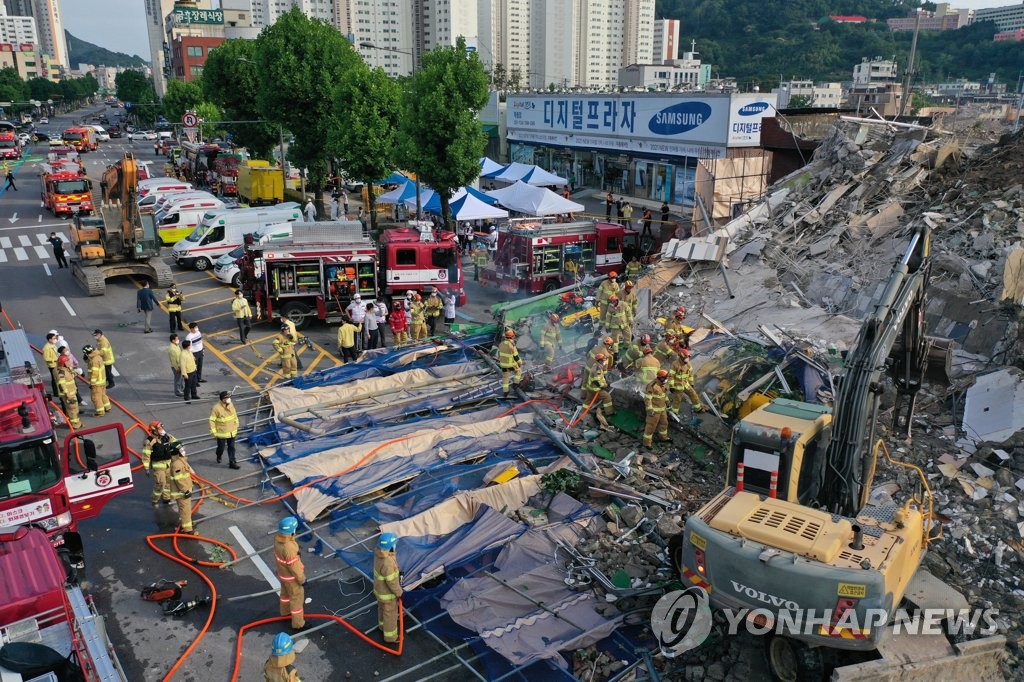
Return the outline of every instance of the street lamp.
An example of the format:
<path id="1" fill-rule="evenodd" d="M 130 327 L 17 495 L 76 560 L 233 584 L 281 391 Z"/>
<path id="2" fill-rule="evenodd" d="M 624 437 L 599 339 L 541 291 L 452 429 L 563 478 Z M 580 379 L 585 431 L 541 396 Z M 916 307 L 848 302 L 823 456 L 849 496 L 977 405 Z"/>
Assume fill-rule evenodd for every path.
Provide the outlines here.
<path id="1" fill-rule="evenodd" d="M 416 67 L 415 56 L 412 51 L 404 50 L 397 48 L 385 46 L 378 46 L 372 43 L 363 41 L 358 43 L 359 47 L 366 49 L 394 52 L 407 55 L 413 58 L 412 73 L 415 73 Z M 421 203 L 419 174 L 417 172 L 415 181 L 416 201 L 416 217 L 417 223 L 421 218 Z M 373 186 L 367 188 L 367 192 L 373 192 Z"/>

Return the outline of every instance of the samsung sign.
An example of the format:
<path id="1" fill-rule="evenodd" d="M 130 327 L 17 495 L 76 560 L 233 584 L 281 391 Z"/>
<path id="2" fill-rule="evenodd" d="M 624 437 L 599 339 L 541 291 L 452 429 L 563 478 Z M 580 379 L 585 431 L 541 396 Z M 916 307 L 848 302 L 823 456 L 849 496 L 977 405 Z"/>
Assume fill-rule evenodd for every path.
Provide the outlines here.
<path id="1" fill-rule="evenodd" d="M 678 155 L 665 150 L 724 149 L 728 146 L 758 146 L 760 136 L 760 119 L 774 112 L 775 96 L 754 94 L 618 94 L 566 95 L 541 93 L 534 95 L 512 95 L 507 98 L 507 134 L 509 140 L 539 143 L 544 142 L 561 146 Z M 606 144 L 594 145 L 596 140 L 606 140 Z"/>

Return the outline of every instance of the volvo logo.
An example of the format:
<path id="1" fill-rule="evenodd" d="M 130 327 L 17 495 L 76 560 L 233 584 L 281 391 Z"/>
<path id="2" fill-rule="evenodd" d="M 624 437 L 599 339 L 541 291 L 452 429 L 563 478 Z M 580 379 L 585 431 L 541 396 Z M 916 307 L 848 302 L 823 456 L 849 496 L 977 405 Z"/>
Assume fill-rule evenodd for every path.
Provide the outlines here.
<path id="1" fill-rule="evenodd" d="M 703 124 L 711 115 L 711 106 L 704 102 L 683 102 L 663 109 L 652 116 L 648 125 L 650 131 L 658 135 L 674 135 L 687 132 L 696 128 Z"/>

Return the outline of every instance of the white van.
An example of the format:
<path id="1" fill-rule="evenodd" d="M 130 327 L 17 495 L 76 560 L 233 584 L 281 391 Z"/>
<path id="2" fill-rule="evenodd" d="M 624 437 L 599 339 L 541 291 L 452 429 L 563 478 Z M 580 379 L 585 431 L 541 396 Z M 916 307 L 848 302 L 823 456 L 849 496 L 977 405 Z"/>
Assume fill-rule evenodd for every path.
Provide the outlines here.
<path id="1" fill-rule="evenodd" d="M 174 192 L 190 191 L 194 189 L 191 183 L 165 178 L 152 178 L 138 182 L 138 204 L 141 212 L 151 212 L 157 200 L 162 196 Z"/>
<path id="2" fill-rule="evenodd" d="M 191 234 L 174 245 L 172 254 L 176 263 L 181 267 L 198 270 L 207 270 L 218 257 L 230 251 L 243 243 L 244 235 L 253 233 L 265 227 L 286 222 L 294 222 L 303 220 L 300 204 L 293 202 L 288 202 L 274 206 L 232 210 L 207 213 Z"/>
<path id="3" fill-rule="evenodd" d="M 219 257 L 215 263 L 213 272 L 219 281 L 237 288 L 240 284 L 239 277 L 240 269 L 236 262 L 240 258 L 246 253 L 244 244 Z M 291 221 L 258 229 L 253 234 L 253 244 L 263 244 L 273 241 L 281 241 L 291 239 L 293 233 Z M 261 275 L 261 271 L 257 271 L 257 277 Z"/>
<path id="4" fill-rule="evenodd" d="M 158 234 L 163 245 L 172 245 L 189 235 L 207 213 L 223 209 L 227 210 L 223 201 L 211 196 L 176 200 L 162 203 L 162 208 L 154 214 Z"/>
<path id="5" fill-rule="evenodd" d="M 88 127 L 91 127 L 95 132 L 95 136 L 96 140 L 101 141 L 110 141 L 110 135 L 102 126 L 98 125 L 92 125 Z"/>
<path id="6" fill-rule="evenodd" d="M 161 212 L 170 204 L 188 200 L 201 199 L 216 199 L 217 197 L 208 191 L 200 190 L 186 190 L 159 195 L 152 207 L 154 215 Z"/>

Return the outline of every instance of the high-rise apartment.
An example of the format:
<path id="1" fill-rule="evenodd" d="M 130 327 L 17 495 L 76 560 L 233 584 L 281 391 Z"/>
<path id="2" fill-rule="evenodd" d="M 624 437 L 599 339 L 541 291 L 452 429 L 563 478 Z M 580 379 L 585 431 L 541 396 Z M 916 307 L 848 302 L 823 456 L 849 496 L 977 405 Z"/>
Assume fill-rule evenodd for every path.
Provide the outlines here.
<path id="1" fill-rule="evenodd" d="M 4 7 L 0 7 L 0 43 L 15 45 L 31 44 L 37 46 L 39 42 L 38 35 L 34 18 L 30 16 L 17 16 L 9 15 Z"/>
<path id="2" fill-rule="evenodd" d="M 652 63 L 661 64 L 668 60 L 677 59 L 679 55 L 680 27 L 680 20 L 661 19 L 655 21 L 653 25 L 653 38 Z"/>
<path id="3" fill-rule="evenodd" d="M 66 70 L 70 69 L 66 40 L 61 12 L 58 0 L 4 0 L 4 4 L 8 14 L 12 16 L 31 16 L 35 21 L 40 51 L 50 56 L 50 63 L 55 66 L 59 66 Z"/>

